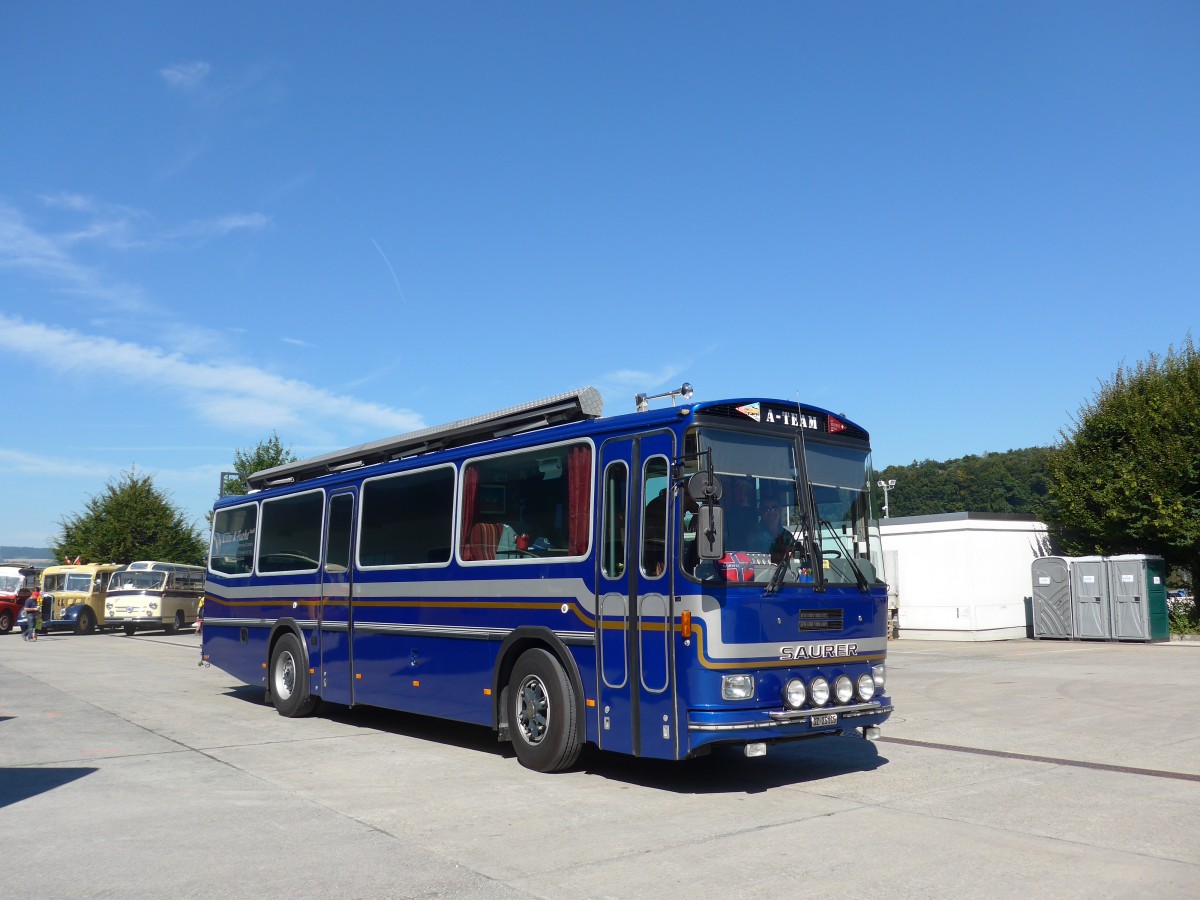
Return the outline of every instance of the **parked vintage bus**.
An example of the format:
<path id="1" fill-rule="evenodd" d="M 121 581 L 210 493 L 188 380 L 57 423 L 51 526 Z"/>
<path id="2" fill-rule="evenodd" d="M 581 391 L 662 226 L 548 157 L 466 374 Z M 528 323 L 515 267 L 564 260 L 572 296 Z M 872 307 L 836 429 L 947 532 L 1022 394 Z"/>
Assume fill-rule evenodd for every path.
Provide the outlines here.
<path id="1" fill-rule="evenodd" d="M 169 635 L 196 623 L 200 601 L 204 591 L 205 573 L 204 567 L 152 561 L 137 561 L 117 570 L 111 576 L 105 602 L 106 623 L 113 628 L 121 627 L 127 635 L 133 635 L 140 629 L 160 629 Z"/>
<path id="2" fill-rule="evenodd" d="M 870 450 L 867 432 L 842 416 L 794 402 L 754 398 L 716 401 L 603 417 L 600 394 L 588 389 L 266 470 L 250 476 L 251 495 L 222 498 L 215 504 L 206 587 L 202 658 L 249 684 L 262 684 L 280 715 L 309 715 L 320 700 L 408 711 L 488 726 L 512 744 L 522 765 L 549 772 L 572 766 L 583 744 L 634 756 L 679 759 L 705 754 L 716 744 L 740 745 L 748 756 L 762 756 L 773 743 L 856 731 L 873 740 L 893 709 L 885 687 L 887 599 L 878 546 L 871 538 Z"/>
<path id="3" fill-rule="evenodd" d="M 32 566 L 17 564 L 0 564 L 0 635 L 9 633 L 22 615 L 24 605 L 31 592 L 38 586 L 39 568 Z"/>
<path id="4" fill-rule="evenodd" d="M 110 577 L 121 565 L 114 563 L 101 563 L 52 565 L 43 570 L 41 578 L 42 601 L 40 630 L 70 629 L 79 634 L 89 634 L 106 626 L 105 599 Z"/>

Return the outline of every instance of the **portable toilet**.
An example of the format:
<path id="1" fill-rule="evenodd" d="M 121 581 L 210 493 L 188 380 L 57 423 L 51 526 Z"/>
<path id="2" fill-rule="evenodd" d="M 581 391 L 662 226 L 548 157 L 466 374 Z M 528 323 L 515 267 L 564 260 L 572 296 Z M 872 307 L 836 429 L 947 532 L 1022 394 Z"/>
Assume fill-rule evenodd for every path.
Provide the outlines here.
<path id="1" fill-rule="evenodd" d="M 1146 555 L 1123 555 L 1108 557 L 1112 637 L 1118 640 L 1149 641 L 1168 641 L 1171 637 L 1166 594 L 1165 563 L 1161 557 Z"/>
<path id="2" fill-rule="evenodd" d="M 1032 563 L 1032 613 L 1034 638 L 1072 638 L 1072 611 L 1069 560 L 1062 557 L 1052 556 L 1036 558 Z"/>
<path id="3" fill-rule="evenodd" d="M 1082 639 L 1112 639 L 1112 634 L 1107 564 L 1104 557 L 1099 556 L 1073 557 L 1069 565 L 1073 611 L 1074 637 Z"/>

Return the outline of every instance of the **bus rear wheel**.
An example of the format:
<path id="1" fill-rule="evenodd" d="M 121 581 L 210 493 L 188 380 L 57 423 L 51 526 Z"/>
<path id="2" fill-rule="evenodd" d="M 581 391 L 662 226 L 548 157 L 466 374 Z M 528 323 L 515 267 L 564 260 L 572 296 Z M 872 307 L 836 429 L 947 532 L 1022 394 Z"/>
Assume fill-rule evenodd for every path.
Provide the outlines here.
<path id="1" fill-rule="evenodd" d="M 90 634 L 95 630 L 96 624 L 95 615 L 90 608 L 85 607 L 80 610 L 76 623 L 75 631 L 78 635 Z"/>
<path id="2" fill-rule="evenodd" d="M 311 714 L 317 706 L 318 698 L 311 696 L 308 687 L 307 670 L 304 666 L 303 649 L 298 638 L 293 633 L 286 633 L 279 638 L 272 651 L 270 665 L 270 693 L 272 701 L 280 715 L 287 717 L 303 717 Z"/>
<path id="3" fill-rule="evenodd" d="M 545 650 L 538 648 L 526 651 L 516 662 L 507 693 L 507 720 L 515 754 L 523 766 L 539 772 L 556 772 L 570 767 L 577 759 L 581 750 L 575 692 L 563 668 L 555 657 Z"/>

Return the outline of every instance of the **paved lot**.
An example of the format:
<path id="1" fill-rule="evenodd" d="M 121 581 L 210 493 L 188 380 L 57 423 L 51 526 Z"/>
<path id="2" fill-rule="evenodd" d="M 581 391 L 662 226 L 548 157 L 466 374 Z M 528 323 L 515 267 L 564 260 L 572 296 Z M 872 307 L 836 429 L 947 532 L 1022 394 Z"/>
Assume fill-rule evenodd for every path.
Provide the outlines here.
<path id="1" fill-rule="evenodd" d="M 481 898 L 882 896 L 891 897 L 1196 897 L 1200 888 L 1200 643 L 1143 646 L 1016 641 L 984 644 L 892 642 L 888 675 L 898 711 L 876 745 L 853 738 L 806 742 L 751 760 L 729 752 L 686 763 L 656 763 L 585 752 L 577 770 L 551 777 L 526 771 L 486 730 L 379 711 L 326 708 L 317 718 L 288 721 L 261 703 L 262 690 L 242 687 L 217 669 L 198 667 L 198 636 L 52 635 L 30 645 L 15 634 L 0 637 L 0 818 L 11 858 L 0 895 L 42 897 L 477 897 Z"/>

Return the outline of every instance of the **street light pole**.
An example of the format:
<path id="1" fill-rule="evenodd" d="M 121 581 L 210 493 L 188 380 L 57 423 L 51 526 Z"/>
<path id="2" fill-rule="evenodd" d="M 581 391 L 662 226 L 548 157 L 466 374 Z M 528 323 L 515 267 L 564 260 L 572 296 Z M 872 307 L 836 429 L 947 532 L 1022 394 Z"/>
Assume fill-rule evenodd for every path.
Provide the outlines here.
<path id="1" fill-rule="evenodd" d="M 896 479 L 889 479 L 886 481 L 878 479 L 877 484 L 884 492 L 884 502 L 883 506 L 884 518 L 889 518 L 889 503 L 888 496 L 889 490 L 894 488 L 896 484 Z"/>

